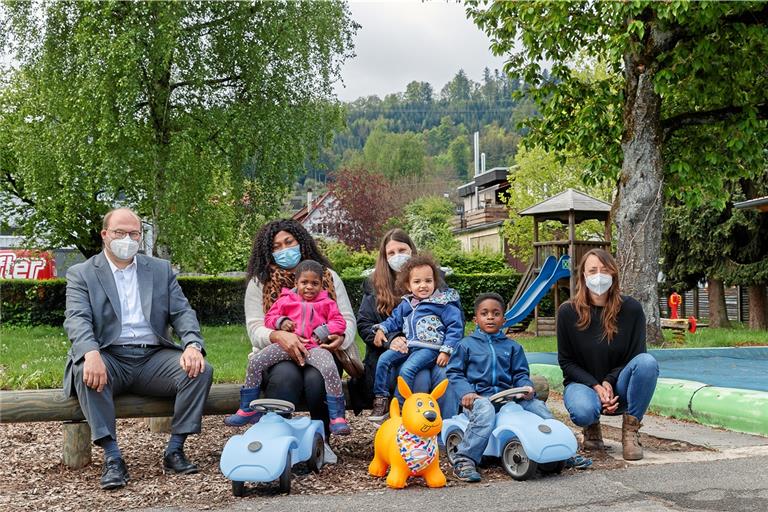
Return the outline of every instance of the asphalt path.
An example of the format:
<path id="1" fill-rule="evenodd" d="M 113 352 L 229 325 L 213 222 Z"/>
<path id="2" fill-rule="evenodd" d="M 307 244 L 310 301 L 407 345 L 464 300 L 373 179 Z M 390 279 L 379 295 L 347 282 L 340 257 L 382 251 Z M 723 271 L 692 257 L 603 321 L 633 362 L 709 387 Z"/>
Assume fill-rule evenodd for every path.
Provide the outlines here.
<path id="1" fill-rule="evenodd" d="M 249 496 L 220 511 L 258 511 L 285 512 L 310 511 L 379 511 L 383 510 L 461 512 L 484 511 L 554 511 L 577 510 L 583 512 L 622 511 L 657 512 L 676 511 L 768 512 L 768 456 L 637 466 L 611 471 L 586 471 L 520 482 L 511 481 L 438 489 L 410 488 L 403 490 L 386 490 L 346 495 L 312 495 L 267 497 Z M 175 509 L 151 509 L 166 512 Z"/>

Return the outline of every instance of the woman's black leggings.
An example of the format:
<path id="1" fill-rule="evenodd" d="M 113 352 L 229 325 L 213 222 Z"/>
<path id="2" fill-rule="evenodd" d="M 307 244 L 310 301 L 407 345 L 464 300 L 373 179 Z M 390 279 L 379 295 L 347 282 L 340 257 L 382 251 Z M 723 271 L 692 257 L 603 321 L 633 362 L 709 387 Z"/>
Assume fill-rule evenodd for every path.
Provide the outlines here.
<path id="1" fill-rule="evenodd" d="M 263 375 L 263 388 L 266 397 L 290 401 L 295 405 L 306 404 L 312 419 L 323 421 L 327 436 L 329 432 L 328 426 L 329 422 L 328 409 L 326 403 L 325 383 L 321 374 L 317 369 L 309 365 L 300 368 L 294 361 L 282 361 L 269 368 Z"/>

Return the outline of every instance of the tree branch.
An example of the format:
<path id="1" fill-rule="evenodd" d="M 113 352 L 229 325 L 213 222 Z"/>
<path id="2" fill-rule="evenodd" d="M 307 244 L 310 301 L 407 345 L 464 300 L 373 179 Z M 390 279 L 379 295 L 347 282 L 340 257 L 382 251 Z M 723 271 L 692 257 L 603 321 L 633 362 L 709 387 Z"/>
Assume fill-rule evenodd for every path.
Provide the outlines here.
<path id="1" fill-rule="evenodd" d="M 35 206 L 35 201 L 29 198 L 25 195 L 23 190 L 17 181 L 10 172 L 5 172 L 4 180 L 9 184 L 9 192 L 22 202 L 30 206 Z"/>
<path id="2" fill-rule="evenodd" d="M 239 80 L 243 77 L 240 74 L 232 76 L 214 79 L 204 80 L 198 83 L 204 85 L 216 85 Z M 192 85 L 197 82 L 191 81 L 180 81 L 182 82 L 177 82 L 170 85 L 171 92 L 177 88 Z"/>
<path id="3" fill-rule="evenodd" d="M 662 121 L 663 139 L 667 140 L 674 131 L 687 126 L 712 124 L 728 120 L 743 113 L 747 108 L 740 106 L 731 106 L 713 110 L 697 112 L 690 112 L 671 117 Z M 768 119 L 768 103 L 756 105 L 758 119 Z"/>

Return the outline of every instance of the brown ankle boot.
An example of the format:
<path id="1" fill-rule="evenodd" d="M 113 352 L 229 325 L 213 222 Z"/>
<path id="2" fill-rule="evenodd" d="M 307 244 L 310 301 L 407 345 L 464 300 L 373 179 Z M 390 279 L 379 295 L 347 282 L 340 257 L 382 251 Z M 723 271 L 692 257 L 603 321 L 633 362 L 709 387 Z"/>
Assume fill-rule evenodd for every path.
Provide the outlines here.
<path id="1" fill-rule="evenodd" d="M 639 431 L 641 424 L 637 418 L 626 413 L 623 414 L 622 435 L 623 458 L 626 460 L 639 460 L 643 458 L 643 449 L 640 440 Z"/>
<path id="2" fill-rule="evenodd" d="M 601 451 L 605 450 L 605 447 L 602 436 L 600 423 L 599 421 L 589 426 L 583 428 L 583 442 L 582 446 L 585 451 Z"/>

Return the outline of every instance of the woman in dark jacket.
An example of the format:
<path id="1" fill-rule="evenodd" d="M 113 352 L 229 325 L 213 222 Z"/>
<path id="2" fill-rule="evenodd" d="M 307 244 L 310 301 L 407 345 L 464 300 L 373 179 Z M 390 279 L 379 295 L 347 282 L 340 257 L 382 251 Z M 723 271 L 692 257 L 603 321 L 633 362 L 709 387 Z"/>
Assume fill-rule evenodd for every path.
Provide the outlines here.
<path id="1" fill-rule="evenodd" d="M 365 343 L 366 351 L 363 362 L 364 370 L 362 397 L 364 401 L 364 408 L 370 408 L 373 400 L 373 384 L 379 356 L 393 345 L 406 345 L 406 340 L 402 332 L 387 332 L 387 342 L 380 347 L 374 345 L 375 332 L 373 326 L 384 321 L 401 300 L 403 292 L 398 290 L 395 283 L 397 274 L 408 259 L 418 251 L 408 234 L 396 227 L 385 234 L 380 245 L 379 253 L 373 274 L 363 283 L 363 296 L 357 317 L 358 333 Z M 446 377 L 444 368 L 436 366 L 430 370 L 424 370 L 417 375 L 414 384 L 414 391 L 428 392 Z M 449 390 L 439 401 L 443 417 L 449 417 L 457 412 L 458 404 Z M 392 389 L 398 373 L 394 372 L 390 376 Z"/>

